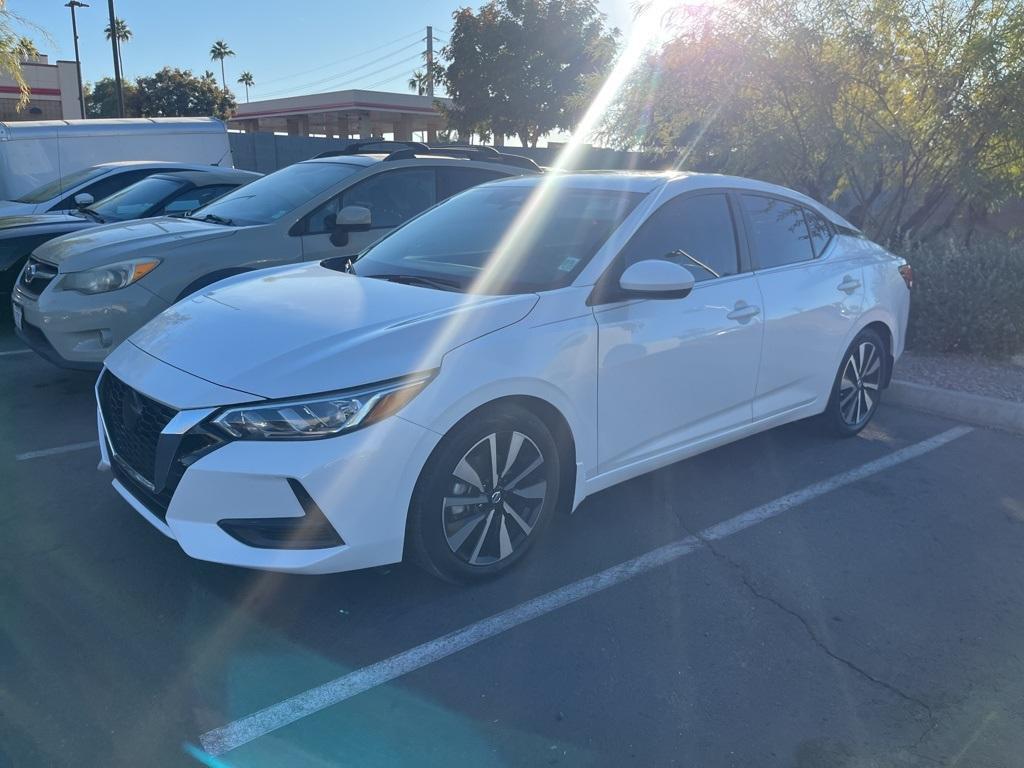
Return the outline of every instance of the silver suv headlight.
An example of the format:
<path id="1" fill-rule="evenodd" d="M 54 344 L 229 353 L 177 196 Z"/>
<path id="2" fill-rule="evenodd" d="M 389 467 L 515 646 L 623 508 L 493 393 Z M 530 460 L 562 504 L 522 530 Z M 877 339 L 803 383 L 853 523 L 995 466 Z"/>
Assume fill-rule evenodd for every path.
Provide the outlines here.
<path id="1" fill-rule="evenodd" d="M 215 418 L 213 424 L 234 439 L 261 440 L 304 440 L 330 437 L 377 422 L 396 412 L 424 388 L 433 376 L 433 371 L 410 376 L 366 388 L 312 397 L 230 408 Z"/>
<path id="2" fill-rule="evenodd" d="M 128 260 L 86 271 L 65 274 L 60 284 L 62 290 L 72 290 L 87 294 L 101 293 L 123 288 L 139 280 L 158 266 L 161 259 L 149 258 Z"/>

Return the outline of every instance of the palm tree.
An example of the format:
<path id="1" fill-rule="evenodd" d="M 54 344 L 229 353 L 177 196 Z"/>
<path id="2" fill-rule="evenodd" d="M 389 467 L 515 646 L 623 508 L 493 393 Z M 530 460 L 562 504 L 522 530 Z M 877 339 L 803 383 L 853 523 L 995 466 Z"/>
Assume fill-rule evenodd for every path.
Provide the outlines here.
<path id="1" fill-rule="evenodd" d="M 254 86 L 254 79 L 252 74 L 247 71 L 243 71 L 236 82 L 245 86 L 246 100 L 247 104 L 249 101 L 249 88 Z"/>
<path id="2" fill-rule="evenodd" d="M 31 59 L 41 55 L 39 50 L 31 39 L 21 35 L 14 44 L 14 48 L 16 53 L 25 59 Z"/>
<path id="3" fill-rule="evenodd" d="M 134 34 L 122 18 L 115 18 L 113 32 L 109 23 L 104 30 L 106 39 L 110 42 L 112 35 L 116 34 L 118 57 L 118 64 L 123 76 L 124 70 L 123 61 L 121 53 L 121 43 L 130 41 Z"/>
<path id="4" fill-rule="evenodd" d="M 210 56 L 211 60 L 220 61 L 222 72 L 222 89 L 226 91 L 226 79 L 225 75 L 224 60 L 228 57 L 236 54 L 232 51 L 227 43 L 222 40 L 218 40 L 212 46 L 210 50 Z"/>
<path id="5" fill-rule="evenodd" d="M 418 93 L 416 94 L 422 96 L 427 94 L 428 77 L 427 73 L 421 70 L 417 69 L 412 74 L 407 84 L 409 90 Z"/>

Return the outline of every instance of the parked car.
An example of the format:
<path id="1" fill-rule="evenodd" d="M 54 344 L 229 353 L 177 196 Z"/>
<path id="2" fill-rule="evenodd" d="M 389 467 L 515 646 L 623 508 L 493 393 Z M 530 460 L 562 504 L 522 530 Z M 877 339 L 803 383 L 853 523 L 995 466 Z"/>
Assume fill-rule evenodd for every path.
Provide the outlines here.
<path id="1" fill-rule="evenodd" d="M 156 173 L 178 170 L 203 170 L 215 166 L 159 161 L 121 161 L 92 166 L 65 176 L 59 181 L 50 181 L 30 191 L 13 201 L 0 201 L 0 217 L 33 215 L 50 212 L 66 212 L 90 205 Z"/>
<path id="2" fill-rule="evenodd" d="M 48 360 L 69 367 L 98 369 L 105 356 L 129 335 L 173 303 L 214 282 L 249 270 L 340 255 L 353 256 L 396 226 L 448 196 L 485 181 L 538 171 L 530 160 L 489 150 L 455 149 L 432 150 L 424 145 L 403 148 L 389 154 L 358 154 L 376 143 L 352 146 L 344 155 L 313 159 L 288 166 L 183 217 L 153 219 L 110 225 L 48 241 L 33 252 L 12 293 L 16 329 L 25 341 Z"/>
<path id="3" fill-rule="evenodd" d="M 746 179 L 678 173 L 590 173 L 518 178 L 470 189 L 411 221 L 366 251 L 354 263 L 337 258 L 230 279 L 172 307 L 109 356 L 97 386 L 102 465 L 113 468 L 115 488 L 134 508 L 193 557 L 247 567 L 309 574 L 391 564 L 408 554 L 439 577 L 466 582 L 500 573 L 520 560 L 554 516 L 604 488 L 730 441 L 798 419 L 817 416 L 839 435 L 855 435 L 871 420 L 904 344 L 911 280 L 909 267 L 824 206 L 788 189 Z"/>
<path id="4" fill-rule="evenodd" d="M 164 215 L 182 215 L 262 176 L 262 174 L 208 165 L 198 170 L 175 170 L 169 167 L 129 186 L 100 201 L 66 212 L 0 217 L 0 291 L 9 294 L 18 275 L 32 251 L 46 241 L 103 224 Z"/>
<path id="5" fill-rule="evenodd" d="M 97 165 L 120 161 L 143 160 L 191 163 L 232 167 L 232 157 L 225 124 L 216 118 L 163 118 L 63 120 L 0 122 L 0 201 L 19 200 L 37 189 L 53 183 L 56 195 L 69 192 L 79 173 Z M 93 194 L 96 201 L 116 190 L 110 190 L 103 195 Z"/>

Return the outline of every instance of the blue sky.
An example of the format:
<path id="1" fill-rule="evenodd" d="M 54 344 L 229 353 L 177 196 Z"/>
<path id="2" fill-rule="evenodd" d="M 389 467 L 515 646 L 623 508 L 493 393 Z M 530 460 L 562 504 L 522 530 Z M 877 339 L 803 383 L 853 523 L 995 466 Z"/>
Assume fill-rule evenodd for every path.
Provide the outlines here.
<path id="1" fill-rule="evenodd" d="M 435 36 L 447 41 L 453 10 L 462 5 L 480 5 L 452 0 L 387 0 L 383 2 L 311 0 L 174 0 L 115 0 L 117 15 L 127 21 L 134 38 L 121 49 L 127 77 L 150 73 L 166 65 L 192 69 L 197 74 L 209 68 L 220 76 L 220 66 L 209 60 L 208 51 L 214 40 L 224 39 L 237 54 L 226 61 L 228 83 L 242 100 L 242 87 L 235 83 L 240 72 L 251 70 L 257 83 L 250 96 L 255 99 L 353 87 L 405 91 L 407 78 L 417 65 L 425 26 L 432 23 Z M 73 59 L 70 16 L 63 0 L 8 0 L 8 8 L 47 32 L 49 39 L 37 30 L 25 30 L 52 59 Z M 107 22 L 107 0 L 87 0 L 92 6 L 78 11 L 83 78 L 88 82 L 112 74 L 111 49 L 102 32 Z M 599 0 L 611 24 L 627 30 L 631 20 L 630 0 Z"/>

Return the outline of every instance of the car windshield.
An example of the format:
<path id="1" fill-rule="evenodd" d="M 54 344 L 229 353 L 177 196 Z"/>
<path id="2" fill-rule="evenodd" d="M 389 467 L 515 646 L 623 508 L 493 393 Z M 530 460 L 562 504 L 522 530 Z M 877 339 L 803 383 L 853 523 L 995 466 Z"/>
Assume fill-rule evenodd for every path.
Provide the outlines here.
<path id="1" fill-rule="evenodd" d="M 46 202 L 59 195 L 63 192 L 107 173 L 110 169 L 106 167 L 91 167 L 64 176 L 44 184 L 16 199 L 16 202 L 35 204 Z"/>
<path id="2" fill-rule="evenodd" d="M 556 184 L 528 186 L 499 185 L 474 188 L 428 211 L 363 253 L 352 269 L 360 276 L 396 279 L 421 278 L 472 292 L 499 294 L 550 290 L 568 285 L 590 260 L 602 244 L 644 197 L 643 193 L 566 187 Z"/>
<path id="3" fill-rule="evenodd" d="M 168 197 L 185 186 L 185 182 L 164 177 L 155 176 L 140 181 L 90 206 L 88 209 L 107 221 L 122 221 L 141 217 Z"/>
<path id="4" fill-rule="evenodd" d="M 226 195 L 212 203 L 193 212 L 192 217 L 202 219 L 208 217 L 212 220 L 239 225 L 255 225 L 273 222 L 327 190 L 348 176 L 358 171 L 361 166 L 336 162 L 307 162 L 293 164 Z"/>

